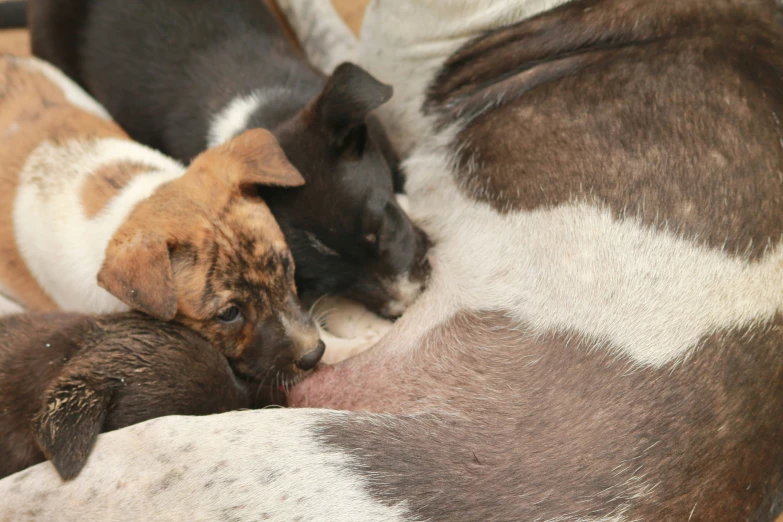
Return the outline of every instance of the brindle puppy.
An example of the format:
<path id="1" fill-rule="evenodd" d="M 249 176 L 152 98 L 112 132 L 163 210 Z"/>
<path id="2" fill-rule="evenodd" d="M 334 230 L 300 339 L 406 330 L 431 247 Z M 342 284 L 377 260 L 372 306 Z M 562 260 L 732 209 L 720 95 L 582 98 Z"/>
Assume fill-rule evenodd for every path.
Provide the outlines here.
<path id="1" fill-rule="evenodd" d="M 73 478 L 82 469 L 99 433 L 113 430 L 164 415 L 203 415 L 265 405 L 255 400 L 256 385 L 236 378 L 223 356 L 203 339 L 185 327 L 159 321 L 138 313 L 115 314 L 101 317 L 76 314 L 55 313 L 18 315 L 0 319 L 0 478 L 49 458 L 63 479 Z"/>

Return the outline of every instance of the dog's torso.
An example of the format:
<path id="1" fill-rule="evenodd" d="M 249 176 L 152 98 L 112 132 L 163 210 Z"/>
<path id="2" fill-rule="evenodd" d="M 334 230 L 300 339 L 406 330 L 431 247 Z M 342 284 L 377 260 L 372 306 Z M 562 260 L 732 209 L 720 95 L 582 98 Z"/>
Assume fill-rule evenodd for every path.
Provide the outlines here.
<path id="1" fill-rule="evenodd" d="M 2 62 L 5 87 L 1 106 L 3 134 L 0 143 L 0 160 L 3 166 L 5 212 L 0 218 L 5 236 L 0 281 L 3 292 L 27 308 L 35 310 L 66 310 L 101 313 L 128 309 L 120 301 L 98 286 L 96 276 L 103 261 L 106 246 L 116 230 L 139 201 L 149 196 L 161 185 L 184 174 L 182 166 L 158 153 L 131 141 L 98 104 L 58 71 L 39 60 L 5 57 Z"/>

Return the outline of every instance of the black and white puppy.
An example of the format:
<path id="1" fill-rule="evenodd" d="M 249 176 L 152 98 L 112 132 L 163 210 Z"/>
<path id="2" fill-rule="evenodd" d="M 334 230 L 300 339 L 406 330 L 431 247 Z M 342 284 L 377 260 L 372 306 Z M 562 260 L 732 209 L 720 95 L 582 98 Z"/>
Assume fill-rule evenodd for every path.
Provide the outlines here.
<path id="1" fill-rule="evenodd" d="M 378 146 L 371 140 L 366 121 L 370 112 L 391 98 L 392 90 L 355 65 L 344 63 L 328 78 L 312 67 L 288 38 L 273 13 L 259 0 L 134 0 L 35 0 L 28 4 L 34 54 L 55 64 L 87 89 L 136 140 L 159 149 L 182 161 L 188 161 L 206 148 L 221 143 L 247 128 L 262 127 L 272 130 L 288 157 L 306 179 L 306 186 L 291 190 L 266 190 L 263 195 L 282 227 L 295 258 L 298 289 L 304 298 L 337 293 L 353 298 L 385 316 L 398 316 L 420 293 L 425 275 L 426 239 L 416 230 L 395 199 L 390 170 Z"/>
<path id="2" fill-rule="evenodd" d="M 202 415 L 266 405 L 255 401 L 256 395 L 250 382 L 237 379 L 223 356 L 196 333 L 180 325 L 161 322 L 139 313 L 122 313 L 102 317 L 67 313 L 18 314 L 0 320 L 0 472 L 0 478 L 49 458 L 62 478 L 72 478 L 82 469 L 100 432 L 110 431 L 165 415 Z"/>

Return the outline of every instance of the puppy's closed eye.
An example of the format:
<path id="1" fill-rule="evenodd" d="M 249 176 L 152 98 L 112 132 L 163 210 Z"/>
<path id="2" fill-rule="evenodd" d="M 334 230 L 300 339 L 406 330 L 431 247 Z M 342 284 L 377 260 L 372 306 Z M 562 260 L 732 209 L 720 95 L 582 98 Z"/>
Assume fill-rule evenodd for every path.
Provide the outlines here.
<path id="1" fill-rule="evenodd" d="M 33 433 L 37 443 L 43 453 L 51 461 L 62 478 L 67 480 L 73 478 L 82 470 L 102 428 L 115 390 L 123 384 L 118 380 L 78 374 L 72 375 L 67 374 L 60 377 L 48 392 L 42 408 L 33 419 Z"/>

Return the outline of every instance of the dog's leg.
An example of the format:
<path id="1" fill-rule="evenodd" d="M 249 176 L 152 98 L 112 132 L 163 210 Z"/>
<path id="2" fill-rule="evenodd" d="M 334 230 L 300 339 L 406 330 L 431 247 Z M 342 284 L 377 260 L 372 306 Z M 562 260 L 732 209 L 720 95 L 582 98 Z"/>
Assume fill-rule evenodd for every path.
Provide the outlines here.
<path id="1" fill-rule="evenodd" d="M 328 0 L 277 0 L 278 5 L 296 34 L 309 60 L 326 74 L 330 74 L 340 63 L 347 61 L 356 62 L 358 42 L 356 37 L 347 26 Z"/>

